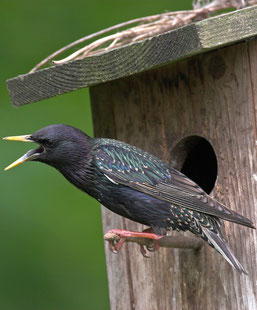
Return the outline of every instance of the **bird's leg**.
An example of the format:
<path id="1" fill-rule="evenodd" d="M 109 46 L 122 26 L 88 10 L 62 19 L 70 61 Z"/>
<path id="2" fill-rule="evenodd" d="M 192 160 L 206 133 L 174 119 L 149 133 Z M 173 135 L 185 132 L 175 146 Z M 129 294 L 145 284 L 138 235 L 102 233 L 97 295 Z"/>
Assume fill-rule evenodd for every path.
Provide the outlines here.
<path id="1" fill-rule="evenodd" d="M 162 235 L 158 235 L 154 234 L 152 229 L 150 228 L 151 229 L 147 229 L 142 232 L 128 231 L 129 230 L 114 229 L 107 232 L 111 233 L 116 235 L 120 237 L 120 239 L 116 244 L 114 240 L 110 240 L 109 243 L 109 247 L 112 252 L 116 254 L 119 252 L 123 244 L 128 237 L 153 239 L 153 246 L 146 246 L 147 250 L 152 251 L 157 251 L 159 247 L 158 240 L 163 237 Z M 146 251 L 143 245 L 140 245 L 140 249 L 143 256 L 146 257 Z"/>

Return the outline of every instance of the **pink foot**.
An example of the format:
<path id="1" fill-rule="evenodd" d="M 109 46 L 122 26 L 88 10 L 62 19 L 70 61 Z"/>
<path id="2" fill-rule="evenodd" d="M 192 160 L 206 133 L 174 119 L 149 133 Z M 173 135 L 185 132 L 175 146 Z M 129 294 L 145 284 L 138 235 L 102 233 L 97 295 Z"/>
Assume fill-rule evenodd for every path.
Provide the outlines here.
<path id="1" fill-rule="evenodd" d="M 152 239 L 153 241 L 153 246 L 148 246 L 146 247 L 148 251 L 155 251 L 159 249 L 159 245 L 158 240 L 162 238 L 164 236 L 160 235 L 157 235 L 153 233 L 151 228 L 149 229 L 142 231 L 144 232 L 126 231 L 128 230 L 115 229 L 108 231 L 108 233 L 112 233 L 119 236 L 121 238 L 120 239 L 116 244 L 114 240 L 110 241 L 109 242 L 109 247 L 112 252 L 116 254 L 119 252 L 126 239 L 129 237 L 141 238 L 145 238 Z M 140 245 L 140 249 L 141 253 L 143 256 L 148 258 L 147 254 L 146 256 L 146 251 L 143 245 Z"/>

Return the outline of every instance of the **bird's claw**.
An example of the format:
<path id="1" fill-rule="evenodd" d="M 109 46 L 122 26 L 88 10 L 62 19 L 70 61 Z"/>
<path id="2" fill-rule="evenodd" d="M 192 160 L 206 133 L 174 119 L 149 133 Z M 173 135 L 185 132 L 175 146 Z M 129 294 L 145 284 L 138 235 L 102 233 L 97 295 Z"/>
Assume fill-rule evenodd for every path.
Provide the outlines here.
<path id="1" fill-rule="evenodd" d="M 112 253 L 117 254 L 118 254 L 124 243 L 126 239 L 126 237 L 121 237 L 119 241 L 117 242 L 113 240 L 110 240 L 109 243 L 109 249 L 110 249 Z"/>
<path id="2" fill-rule="evenodd" d="M 110 240 L 109 243 L 109 247 L 110 251 L 114 254 L 118 254 L 118 253 L 115 246 L 116 246 L 115 241 L 114 240 Z"/>
<path id="3" fill-rule="evenodd" d="M 147 251 L 143 245 L 140 245 L 140 251 L 144 258 L 151 258 L 146 254 L 147 252 Z"/>
<path id="4" fill-rule="evenodd" d="M 158 250 L 160 246 L 159 245 L 158 240 L 156 240 L 154 239 L 152 244 L 147 246 L 140 245 L 140 251 L 143 256 L 143 257 L 148 258 L 150 257 L 146 254 L 148 249 L 149 252 L 154 252 Z"/>
<path id="5" fill-rule="evenodd" d="M 147 246 L 146 247 L 149 252 L 153 252 L 157 251 L 160 247 L 159 242 L 158 244 L 158 240 L 154 239 L 152 244 Z"/>

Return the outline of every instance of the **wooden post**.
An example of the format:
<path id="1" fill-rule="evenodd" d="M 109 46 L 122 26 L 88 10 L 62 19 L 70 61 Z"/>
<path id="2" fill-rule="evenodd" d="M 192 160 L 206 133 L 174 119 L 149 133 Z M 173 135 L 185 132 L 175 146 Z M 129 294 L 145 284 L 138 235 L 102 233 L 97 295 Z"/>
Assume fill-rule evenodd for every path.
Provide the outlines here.
<path id="1" fill-rule="evenodd" d="M 187 26 L 124 48 L 44 70 L 7 81 L 14 105 L 20 105 L 69 91 L 81 87 L 91 86 L 90 90 L 95 132 L 96 136 L 117 138 L 142 148 L 158 156 L 171 163 L 177 144 L 186 137 L 195 136 L 203 137 L 213 146 L 218 164 L 218 173 L 215 186 L 211 194 L 226 205 L 257 223 L 257 154 L 256 150 L 257 132 L 256 127 L 257 91 L 257 39 L 246 41 L 243 40 L 257 36 L 256 6 Z M 257 309 L 257 267 L 257 232 L 235 224 L 224 222 L 225 237 L 236 255 L 248 272 L 249 276 L 238 274 L 223 258 L 207 245 L 200 250 L 162 248 L 148 259 L 142 257 L 136 244 L 125 244 L 118 256 L 110 252 L 106 242 L 106 252 L 111 308 L 125 310 L 190 309 Z M 103 227 L 104 232 L 114 228 L 127 229 L 141 231 L 143 226 L 118 216 L 102 207 Z M 71 84 L 66 83 L 67 76 L 72 73 L 75 77 Z M 182 152 L 183 162 L 187 154 Z M 142 72 L 161 65 L 162 67 Z M 214 50 L 208 53 L 203 53 L 207 50 Z M 52 79 L 58 75 L 57 81 Z"/>

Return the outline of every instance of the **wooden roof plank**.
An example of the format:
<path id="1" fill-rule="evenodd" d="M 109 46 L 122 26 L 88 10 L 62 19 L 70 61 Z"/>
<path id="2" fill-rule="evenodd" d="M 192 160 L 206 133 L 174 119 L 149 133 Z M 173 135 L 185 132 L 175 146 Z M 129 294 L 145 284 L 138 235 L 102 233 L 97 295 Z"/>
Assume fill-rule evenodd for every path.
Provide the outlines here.
<path id="1" fill-rule="evenodd" d="M 38 101 L 72 91 L 128 76 L 176 61 L 187 57 L 234 43 L 240 41 L 257 36 L 257 6 L 251 7 L 214 17 L 195 23 L 137 42 L 115 49 L 87 57 L 81 60 L 76 60 L 60 65 L 53 66 L 30 74 L 20 75 L 14 78 L 7 80 L 7 86 L 11 99 L 13 105 L 17 107 L 26 104 Z"/>

